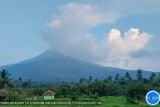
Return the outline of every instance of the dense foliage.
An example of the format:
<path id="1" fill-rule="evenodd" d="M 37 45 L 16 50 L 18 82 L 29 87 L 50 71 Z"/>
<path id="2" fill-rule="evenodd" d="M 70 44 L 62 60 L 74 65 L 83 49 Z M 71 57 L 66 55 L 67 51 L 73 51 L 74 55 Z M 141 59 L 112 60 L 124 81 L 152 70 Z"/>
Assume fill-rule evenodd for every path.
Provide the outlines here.
<path id="1" fill-rule="evenodd" d="M 136 78 L 132 78 L 132 77 L 129 72 L 125 72 L 127 73 L 122 78 L 118 73 L 114 78 L 110 76 L 107 77 L 103 80 L 99 80 L 90 76 L 87 78 L 81 78 L 78 82 L 74 83 L 60 82 L 46 83 L 42 83 L 32 82 L 32 80 L 31 79 L 23 81 L 23 79 L 21 78 L 14 80 L 11 79 L 9 74 L 5 69 L 1 71 L 0 72 L 0 99 L 1 101 L 5 100 L 9 101 L 20 100 L 32 100 L 34 96 L 37 96 L 41 101 L 42 99 L 43 93 L 48 90 L 54 90 L 56 93 L 56 98 L 67 98 L 73 100 L 81 99 L 85 98 L 94 99 L 98 99 L 99 97 L 108 96 L 126 96 L 128 102 L 135 103 L 139 103 L 140 101 L 144 101 L 144 98 L 147 92 L 151 90 L 155 90 L 160 91 L 160 76 L 155 73 L 151 73 L 150 77 L 148 78 L 143 78 L 142 74 L 142 70 L 137 70 L 137 73 Z"/>

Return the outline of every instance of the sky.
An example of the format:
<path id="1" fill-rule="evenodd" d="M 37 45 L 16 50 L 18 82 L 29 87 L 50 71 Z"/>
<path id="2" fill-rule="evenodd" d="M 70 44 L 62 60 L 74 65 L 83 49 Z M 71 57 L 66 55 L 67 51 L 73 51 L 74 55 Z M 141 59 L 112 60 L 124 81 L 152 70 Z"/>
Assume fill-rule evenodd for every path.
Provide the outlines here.
<path id="1" fill-rule="evenodd" d="M 32 58 L 42 53 L 47 50 L 51 50 L 82 60 L 98 64 L 104 66 L 108 66 L 121 68 L 128 69 L 136 69 L 141 68 L 145 70 L 158 71 L 160 70 L 159 64 L 160 64 L 160 20 L 160 1 L 158 0 L 112 0 L 13 0 L 1 0 L 0 3 L 0 66 L 8 64 L 12 64 L 28 59 Z"/>

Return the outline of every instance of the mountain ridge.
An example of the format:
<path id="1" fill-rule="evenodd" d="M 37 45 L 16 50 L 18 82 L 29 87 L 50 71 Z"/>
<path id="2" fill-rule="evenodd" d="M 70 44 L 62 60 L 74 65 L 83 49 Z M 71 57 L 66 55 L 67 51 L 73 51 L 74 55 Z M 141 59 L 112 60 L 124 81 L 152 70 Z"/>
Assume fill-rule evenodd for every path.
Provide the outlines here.
<path id="1" fill-rule="evenodd" d="M 91 63 L 86 62 L 67 56 L 61 54 L 57 52 L 49 51 L 45 51 L 45 52 L 33 58 L 14 64 L 8 65 L 1 67 L 0 68 L 1 69 L 6 68 L 9 72 L 10 73 L 12 78 L 17 78 L 21 77 L 24 79 L 29 79 L 29 78 L 35 81 L 57 81 L 58 78 L 61 81 L 77 81 L 81 78 L 83 77 L 88 78 L 89 76 L 93 76 L 94 78 L 103 79 L 111 75 L 113 77 L 118 73 L 121 75 L 119 76 L 124 76 L 126 72 L 130 72 L 130 73 L 135 79 L 136 74 L 135 70 L 127 70 L 118 68 L 108 67 L 102 67 L 102 66 Z M 151 72 L 146 71 L 144 74 L 145 77 L 148 77 L 150 73 Z"/>

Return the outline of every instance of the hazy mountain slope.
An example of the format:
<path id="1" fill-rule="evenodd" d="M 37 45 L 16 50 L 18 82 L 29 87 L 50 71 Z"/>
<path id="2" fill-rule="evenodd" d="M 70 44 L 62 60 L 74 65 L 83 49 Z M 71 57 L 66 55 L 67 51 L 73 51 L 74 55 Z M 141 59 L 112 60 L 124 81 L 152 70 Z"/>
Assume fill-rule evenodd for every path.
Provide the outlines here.
<path id="1" fill-rule="evenodd" d="M 56 52 L 53 52 L 47 51 L 32 59 L 27 60 L 19 63 L 5 66 L 1 67 L 2 68 L 0 69 L 5 68 L 10 72 L 12 77 L 14 78 L 18 78 L 21 77 L 24 79 L 29 79 L 29 78 L 36 81 L 55 81 L 59 80 L 64 81 L 77 81 L 82 77 L 88 77 L 91 75 L 94 77 L 102 79 L 110 75 L 114 77 L 116 73 L 119 73 L 120 75 L 124 75 L 127 70 L 120 69 L 116 68 L 106 67 L 102 67 L 98 65 L 85 62 L 79 60 L 66 56 L 60 54 Z M 131 75 L 133 75 L 135 78 L 135 71 L 130 71 Z M 145 76 L 149 75 L 148 71 L 147 73 L 146 71 Z"/>

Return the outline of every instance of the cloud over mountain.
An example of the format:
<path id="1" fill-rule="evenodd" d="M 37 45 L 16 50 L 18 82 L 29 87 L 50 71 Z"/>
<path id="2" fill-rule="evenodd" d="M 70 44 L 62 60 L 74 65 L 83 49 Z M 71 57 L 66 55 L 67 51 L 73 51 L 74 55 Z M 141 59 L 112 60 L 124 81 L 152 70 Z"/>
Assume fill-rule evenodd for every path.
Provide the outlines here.
<path id="1" fill-rule="evenodd" d="M 144 32 L 140 32 L 138 28 L 130 28 L 124 35 L 117 29 L 111 29 L 110 33 L 106 34 L 105 38 L 101 41 L 97 41 L 97 40 L 89 30 L 100 24 L 107 23 L 105 24 L 111 23 L 115 23 L 118 19 L 120 16 L 120 14 L 116 12 L 111 13 L 107 10 L 105 11 L 99 7 L 94 6 L 86 4 L 74 3 L 70 3 L 59 7 L 60 13 L 60 14 L 54 16 L 52 20 L 48 23 L 44 31 L 44 37 L 47 42 L 51 44 L 51 49 L 66 55 L 71 56 L 75 58 L 90 62 L 96 63 L 101 65 L 108 66 L 126 68 L 131 68 L 132 70 L 132 58 L 130 55 L 131 52 L 134 52 L 140 50 L 145 46 L 152 36 L 148 33 Z"/>

